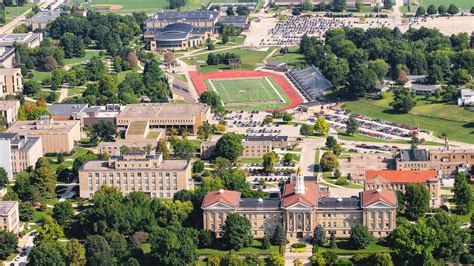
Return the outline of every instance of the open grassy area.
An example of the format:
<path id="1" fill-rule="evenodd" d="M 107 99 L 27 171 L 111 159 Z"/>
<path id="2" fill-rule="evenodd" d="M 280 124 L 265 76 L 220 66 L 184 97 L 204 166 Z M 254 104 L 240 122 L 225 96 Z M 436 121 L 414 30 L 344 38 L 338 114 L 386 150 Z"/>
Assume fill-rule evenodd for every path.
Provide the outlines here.
<path id="1" fill-rule="evenodd" d="M 469 111 L 462 108 L 453 103 L 446 103 L 424 104 L 421 100 L 408 114 L 395 113 L 389 104 L 392 102 L 392 97 L 388 97 L 380 100 L 374 100 L 367 98 L 363 98 L 353 101 L 344 101 L 346 109 L 354 113 L 366 115 L 371 117 L 404 124 L 415 126 L 432 131 L 436 137 L 440 137 L 443 132 L 447 133 L 450 140 L 470 143 L 474 143 L 474 112 Z"/>
<path id="2" fill-rule="evenodd" d="M 337 178 L 336 180 L 332 174 L 332 173 L 325 172 L 322 176 L 323 180 L 331 184 L 336 185 Z M 362 185 L 358 185 L 351 183 L 348 181 L 349 183 L 346 185 L 337 185 L 340 186 L 352 189 L 363 189 L 363 187 Z"/>
<path id="3" fill-rule="evenodd" d="M 365 254 L 372 254 L 384 252 L 390 252 L 390 249 L 377 243 L 372 243 L 368 245 L 365 249 L 359 249 L 357 250 L 351 249 L 348 240 L 336 240 L 336 241 L 338 248 L 334 249 L 332 249 L 325 247 L 321 247 L 318 249 L 322 251 L 329 250 L 333 251 L 338 255 L 346 255 Z"/>
<path id="4" fill-rule="evenodd" d="M 255 49 L 248 49 L 237 48 L 233 49 L 230 49 L 219 52 L 220 51 L 214 51 L 213 54 L 232 53 L 240 57 L 241 64 L 238 69 L 245 70 L 253 70 L 258 66 L 263 65 L 263 59 L 275 48 L 266 48 L 254 50 Z M 198 69 L 199 73 L 207 73 L 216 71 L 220 70 L 224 70 L 231 69 L 229 65 L 222 64 L 214 65 L 207 65 L 206 62 L 209 53 L 199 54 L 200 55 L 195 56 Z M 188 59 L 183 60 L 188 64 L 192 64 L 192 61 Z"/>
<path id="5" fill-rule="evenodd" d="M 299 47 L 289 47 L 288 52 L 289 53 L 284 54 L 280 54 L 278 51 L 273 54 L 268 60 L 269 61 L 278 61 L 286 63 L 291 66 L 294 66 L 305 63 L 304 58 L 302 54 L 297 51 L 299 51 Z"/>
<path id="6" fill-rule="evenodd" d="M 241 163 L 246 163 L 244 164 L 253 163 L 261 163 L 263 162 L 263 158 L 242 158 L 238 159 L 238 162 Z"/>
<path id="7" fill-rule="evenodd" d="M 271 248 L 266 250 L 262 249 L 261 248 L 261 241 L 257 240 L 253 240 L 251 246 L 244 248 L 241 249 L 236 252 L 239 255 L 243 256 L 251 254 L 258 255 L 267 255 L 276 254 L 280 251 L 278 246 L 271 246 Z M 210 248 L 198 249 L 197 251 L 198 255 L 202 256 L 203 255 L 207 255 L 211 256 L 214 255 L 218 255 L 222 256 L 227 254 L 229 250 L 221 249 L 222 245 L 219 245 L 219 247 Z"/>
<path id="8" fill-rule="evenodd" d="M 35 4 L 33 3 L 28 3 L 22 6 L 5 7 L 5 15 L 6 23 L 10 22 L 11 21 L 19 16 L 28 10 L 32 8 Z"/>
<path id="9" fill-rule="evenodd" d="M 84 92 L 85 88 L 83 87 L 76 87 L 68 89 L 68 93 L 67 96 L 69 97 L 74 95 L 81 94 Z"/>
<path id="10" fill-rule="evenodd" d="M 437 7 L 440 5 L 445 5 L 443 6 L 448 7 L 450 4 L 454 4 L 461 9 L 463 9 L 467 11 L 471 9 L 474 5 L 474 2 L 471 0 L 424 0 L 420 0 L 421 4 L 425 7 L 427 7 L 432 4 L 433 4 Z"/>
<path id="11" fill-rule="evenodd" d="M 86 50 L 85 52 L 85 56 L 80 58 L 65 58 L 64 61 L 64 65 L 71 66 L 76 65 L 91 59 L 91 58 L 95 56 L 99 56 L 100 50 Z"/>

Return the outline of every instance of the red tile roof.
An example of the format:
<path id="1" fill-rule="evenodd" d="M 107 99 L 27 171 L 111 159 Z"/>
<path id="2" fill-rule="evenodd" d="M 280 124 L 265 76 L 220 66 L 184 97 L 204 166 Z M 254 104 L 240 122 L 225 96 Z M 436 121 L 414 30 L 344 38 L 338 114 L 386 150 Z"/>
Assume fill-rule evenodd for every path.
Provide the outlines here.
<path id="1" fill-rule="evenodd" d="M 237 207 L 239 203 L 239 201 L 241 194 L 239 191 L 223 190 L 219 190 L 215 191 L 212 191 L 207 193 L 204 198 L 202 205 L 202 209 L 210 206 L 216 203 L 220 202 L 224 204 L 228 205 L 232 207 Z"/>
<path id="2" fill-rule="evenodd" d="M 365 172 L 365 180 L 367 181 L 379 177 L 391 182 L 412 182 L 414 183 L 425 182 L 430 179 L 438 177 L 438 172 L 435 170 L 369 170 Z"/>
<path id="3" fill-rule="evenodd" d="M 304 194 L 295 194 L 295 184 L 292 180 L 292 182 L 285 185 L 284 193 L 283 198 L 282 207 L 287 207 L 299 202 L 300 203 L 313 207 L 317 206 L 318 195 L 319 189 L 319 184 L 313 181 L 306 181 L 304 182 L 306 190 Z"/>
<path id="4" fill-rule="evenodd" d="M 362 195 L 362 206 L 365 207 L 373 204 L 378 202 L 382 202 L 392 206 L 397 206 L 397 197 L 395 192 L 390 190 L 366 190 L 361 193 Z"/>

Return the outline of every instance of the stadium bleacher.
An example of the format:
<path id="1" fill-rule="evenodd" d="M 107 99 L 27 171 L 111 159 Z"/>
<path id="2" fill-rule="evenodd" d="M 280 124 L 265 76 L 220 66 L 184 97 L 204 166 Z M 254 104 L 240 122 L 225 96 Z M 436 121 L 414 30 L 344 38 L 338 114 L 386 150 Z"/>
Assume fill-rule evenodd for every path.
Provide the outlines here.
<path id="1" fill-rule="evenodd" d="M 312 101 L 322 99 L 324 96 L 324 91 L 333 88 L 333 86 L 322 74 L 315 66 L 312 65 L 303 69 L 293 70 L 286 72 L 287 76 L 290 80 L 301 93 L 306 97 L 308 101 Z"/>

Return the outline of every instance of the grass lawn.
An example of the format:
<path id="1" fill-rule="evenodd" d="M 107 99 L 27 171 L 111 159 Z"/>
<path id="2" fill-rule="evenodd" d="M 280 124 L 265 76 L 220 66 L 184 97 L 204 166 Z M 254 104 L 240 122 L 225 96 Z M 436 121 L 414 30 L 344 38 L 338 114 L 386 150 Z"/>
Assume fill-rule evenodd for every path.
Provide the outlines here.
<path id="1" fill-rule="evenodd" d="M 210 90 L 215 91 L 221 98 L 225 108 L 229 109 L 250 110 L 267 110 L 285 106 L 290 103 L 290 99 L 280 88 L 273 78 L 269 77 L 253 77 L 246 79 L 223 79 L 205 80 L 206 87 Z"/>
<path id="2" fill-rule="evenodd" d="M 291 154 L 291 159 L 292 157 L 291 161 L 294 163 L 298 163 L 300 160 L 301 155 L 300 154 L 288 153 Z"/>
<path id="3" fill-rule="evenodd" d="M 325 247 L 320 247 L 319 250 L 322 251 L 329 250 L 333 251 L 338 255 L 345 255 L 366 254 L 372 254 L 384 252 L 390 252 L 389 248 L 376 243 L 372 243 L 367 247 L 364 249 L 357 249 L 359 250 L 350 249 L 350 244 L 349 246 L 348 240 L 336 240 L 336 241 L 338 248 L 334 249 L 332 249 Z"/>
<path id="4" fill-rule="evenodd" d="M 335 182 L 336 184 L 337 179 L 332 176 L 332 173 L 325 172 L 322 176 L 324 180 L 325 181 L 331 184 L 336 185 Z M 357 185 L 352 183 L 351 184 L 349 180 L 347 185 L 337 185 L 340 186 L 352 189 L 361 189 L 364 187 L 361 185 Z"/>
<path id="5" fill-rule="evenodd" d="M 266 255 L 277 254 L 279 251 L 279 246 L 271 246 L 271 248 L 266 250 L 261 249 L 261 241 L 257 240 L 253 240 L 251 246 L 244 248 L 241 249 L 236 252 L 239 255 L 243 256 L 252 254 L 257 255 Z M 216 247 L 214 248 L 210 248 L 198 249 L 197 252 L 199 256 L 207 255 L 211 256 L 216 255 L 222 256 L 227 254 L 229 250 L 225 250 L 220 247 Z"/>
<path id="6" fill-rule="evenodd" d="M 83 87 L 76 87 L 68 89 L 68 91 L 67 96 L 70 97 L 74 95 L 82 94 L 84 92 L 85 88 Z"/>
<path id="7" fill-rule="evenodd" d="M 342 140 L 352 141 L 369 142 L 375 142 L 391 144 L 411 144 L 410 140 L 395 139 L 391 140 L 390 141 L 377 138 L 359 134 L 349 135 L 345 133 L 341 130 L 337 130 L 339 133 L 339 138 Z M 424 145 L 439 146 L 443 146 L 443 144 L 435 142 L 430 141 L 426 141 L 420 146 Z"/>
<path id="8" fill-rule="evenodd" d="M 173 77 L 181 81 L 187 82 L 187 79 L 185 74 L 171 74 Z"/>
<path id="9" fill-rule="evenodd" d="M 371 117 L 409 125 L 418 126 L 423 129 L 432 130 L 435 137 L 440 137 L 443 132 L 447 133 L 450 140 L 470 143 L 474 143 L 474 112 L 463 109 L 452 103 L 426 104 L 420 101 L 409 113 L 405 114 L 396 113 L 389 105 L 392 100 L 392 96 L 385 99 L 377 100 L 373 100 L 366 98 L 362 98 L 355 101 L 345 101 L 346 109 L 354 113 L 366 115 Z"/>
<path id="10" fill-rule="evenodd" d="M 93 57 L 95 56 L 99 56 L 100 51 L 98 50 L 86 50 L 85 52 L 85 56 L 80 58 L 65 58 L 64 61 L 64 65 L 71 66 L 79 64 L 87 60 L 89 60 Z"/>
<path id="11" fill-rule="evenodd" d="M 302 54 L 297 51 L 299 51 L 299 47 L 289 47 L 288 53 L 286 54 L 280 54 L 278 51 L 273 54 L 268 60 L 269 61 L 278 61 L 286 63 L 289 65 L 293 66 L 305 63 L 304 58 Z"/>
<path id="12" fill-rule="evenodd" d="M 428 7 L 429 5 L 433 4 L 437 7 L 440 5 L 445 5 L 443 6 L 447 7 L 451 4 L 454 4 L 461 9 L 468 10 L 472 9 L 471 8 L 474 4 L 472 1 L 473 0 L 446 0 L 448 1 L 442 0 L 421 0 L 421 2 L 424 7 Z"/>
<path id="13" fill-rule="evenodd" d="M 247 49 L 238 48 L 221 51 L 214 51 L 213 54 L 233 53 L 240 57 L 241 64 L 239 69 L 244 70 L 252 70 L 258 66 L 263 64 L 263 60 L 274 48 L 270 47 L 270 48 L 261 50 Z M 195 57 L 197 61 L 198 69 L 199 73 L 207 73 L 222 70 L 231 69 L 228 65 L 223 64 L 213 65 L 208 65 L 204 62 L 207 60 L 208 53 L 204 53 L 196 56 Z M 186 59 L 186 63 L 191 64 L 191 61 Z"/>
<path id="14" fill-rule="evenodd" d="M 193 140 L 190 140 L 192 144 L 193 145 L 195 150 L 201 149 L 200 148 L 201 142 L 202 142 L 201 140 L 197 140 L 196 138 L 196 140 L 192 139 Z"/>
<path id="15" fill-rule="evenodd" d="M 238 162 L 246 164 L 253 163 L 261 163 L 263 162 L 263 158 L 240 158 L 238 161 Z"/>
<path id="16" fill-rule="evenodd" d="M 51 75 L 52 72 L 41 71 L 37 70 L 33 70 L 32 72 L 34 76 L 32 79 L 38 82 L 40 82 L 45 79 L 52 76 Z"/>
<path id="17" fill-rule="evenodd" d="M 29 9 L 30 9 L 36 4 L 32 3 L 28 3 L 22 6 L 6 7 L 5 8 L 5 18 L 7 23 L 19 16 L 25 12 Z"/>

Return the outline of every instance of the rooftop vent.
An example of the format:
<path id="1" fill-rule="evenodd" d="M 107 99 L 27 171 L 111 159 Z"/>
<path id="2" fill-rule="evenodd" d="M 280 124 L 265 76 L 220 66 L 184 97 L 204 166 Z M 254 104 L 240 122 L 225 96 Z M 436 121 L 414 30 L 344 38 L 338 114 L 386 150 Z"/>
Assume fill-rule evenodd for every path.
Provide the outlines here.
<path id="1" fill-rule="evenodd" d="M 258 202 L 260 203 L 264 201 L 263 200 L 262 198 L 258 198 Z"/>
<path id="2" fill-rule="evenodd" d="M 223 188 L 222 190 L 221 188 L 218 192 L 219 194 L 223 194 L 224 192 Z"/>
<path id="3" fill-rule="evenodd" d="M 338 202 L 342 202 L 344 200 L 340 197 L 338 198 L 337 199 Z"/>
<path id="4" fill-rule="evenodd" d="M 377 188 L 376 191 L 377 193 L 381 193 L 382 191 L 382 189 L 381 188 Z"/>

